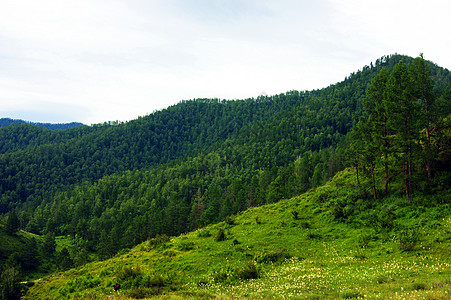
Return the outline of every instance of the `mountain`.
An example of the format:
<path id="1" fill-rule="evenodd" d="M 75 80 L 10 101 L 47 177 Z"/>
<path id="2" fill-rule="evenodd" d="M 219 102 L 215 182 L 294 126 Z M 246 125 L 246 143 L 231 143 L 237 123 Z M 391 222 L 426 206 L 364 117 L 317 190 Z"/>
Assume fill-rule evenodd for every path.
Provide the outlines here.
<path id="1" fill-rule="evenodd" d="M 124 250 L 109 260 L 97 262 L 40 280 L 28 291 L 25 299 L 101 299 L 105 298 L 116 299 L 147 299 L 160 296 L 165 299 L 196 299 L 225 298 L 254 299 L 258 298 L 335 299 L 341 298 L 426 299 L 446 299 L 450 293 L 451 257 L 451 221 L 449 193 L 421 198 L 410 204 L 405 197 L 393 196 L 374 203 L 358 185 L 355 172 L 348 169 L 337 174 L 333 180 L 300 196 L 251 209 L 220 222 L 177 237 L 158 236 L 130 249 Z M 346 206 L 346 216 L 337 213 L 342 205 Z M 445 196 L 446 204 L 437 200 Z M 116 284 L 118 291 L 112 289 Z"/>
<path id="2" fill-rule="evenodd" d="M 404 185 L 413 191 L 412 204 L 425 203 L 430 200 L 432 206 L 446 204 L 448 198 L 436 196 L 449 193 L 449 119 L 451 76 L 450 72 L 427 61 L 427 72 L 421 73 L 416 68 L 418 60 L 398 55 L 384 57 L 352 74 L 343 81 L 320 90 L 308 91 L 291 91 L 278 95 L 231 101 L 212 99 L 183 101 L 166 109 L 126 123 L 111 122 L 56 131 L 25 124 L 17 124 L 0 128 L 0 214 L 5 223 L 16 223 L 18 228 L 41 236 L 36 269 L 22 271 L 19 258 L 10 255 L 1 263 L 8 270 L 21 270 L 21 276 L 32 278 L 40 273 L 51 272 L 113 257 L 120 251 L 161 236 L 175 236 L 222 221 L 249 208 L 266 205 L 295 197 L 324 184 L 338 172 L 351 165 L 361 186 L 354 190 L 359 194 L 348 199 L 345 195 L 338 197 L 328 211 L 337 220 L 347 220 L 355 214 L 374 208 L 368 204 L 403 199 Z M 388 79 L 381 89 L 391 91 L 379 93 L 385 97 L 374 111 L 373 92 L 384 71 Z M 394 105 L 398 93 L 391 92 L 400 86 L 405 86 L 398 95 L 409 95 L 413 109 L 402 109 Z M 422 90 L 433 95 L 434 104 L 425 114 Z M 44 256 L 44 234 L 46 243 L 61 245 L 52 251 L 56 257 Z M 381 137 L 379 115 L 385 115 L 388 135 Z M 402 113 L 409 118 L 409 135 L 403 133 Z M 391 214 L 377 219 L 381 226 L 390 221 Z M 427 89 L 420 89 L 420 78 L 426 77 Z M 362 199 L 356 204 L 350 203 L 357 198 Z M 388 108 L 396 110 L 391 116 Z M 425 175 L 430 170 L 430 181 Z"/>
<path id="3" fill-rule="evenodd" d="M 20 119 L 0 118 L 0 127 L 7 126 L 13 124 L 30 124 L 35 126 L 42 127 L 52 130 L 59 130 L 72 128 L 81 126 L 85 126 L 85 125 L 79 122 L 63 123 L 45 123 L 33 122 L 25 121 Z"/>

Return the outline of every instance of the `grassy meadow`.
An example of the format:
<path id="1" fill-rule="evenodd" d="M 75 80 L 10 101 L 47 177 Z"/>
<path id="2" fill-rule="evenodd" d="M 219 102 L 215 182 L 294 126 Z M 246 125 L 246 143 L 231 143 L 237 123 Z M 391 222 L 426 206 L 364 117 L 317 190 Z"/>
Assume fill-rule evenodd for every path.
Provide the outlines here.
<path id="1" fill-rule="evenodd" d="M 158 236 L 132 249 L 124 250 L 112 259 L 87 265 L 38 280 L 28 292 L 25 299 L 209 299 L 347 299 L 355 298 L 378 299 L 451 299 L 451 218 L 449 193 L 445 191 L 432 196 L 417 195 L 411 204 L 403 197 L 392 196 L 376 201 L 356 186 L 355 174 L 350 169 L 337 174 L 334 179 L 323 186 L 294 198 L 251 209 L 217 224 L 175 237 Z M 121 286 L 117 292 L 112 289 L 117 282 Z"/>

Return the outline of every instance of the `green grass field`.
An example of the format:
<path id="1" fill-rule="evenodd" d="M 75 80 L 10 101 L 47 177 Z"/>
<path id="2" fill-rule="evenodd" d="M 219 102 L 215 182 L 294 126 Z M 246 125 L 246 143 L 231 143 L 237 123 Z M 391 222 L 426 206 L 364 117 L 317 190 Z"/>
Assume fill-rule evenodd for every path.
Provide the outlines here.
<path id="1" fill-rule="evenodd" d="M 25 299 L 149 299 L 153 298 L 180 299 L 216 298 L 221 299 L 344 299 L 357 298 L 378 299 L 451 299 L 451 216 L 448 192 L 433 196 L 417 196 L 414 203 L 409 203 L 402 197 L 391 196 L 377 202 L 364 196 L 355 185 L 355 175 L 349 170 L 340 173 L 326 185 L 295 198 L 248 210 L 223 222 L 177 237 L 157 237 L 129 250 L 125 250 L 110 260 L 93 263 L 39 280 L 29 291 Z M 118 291 L 112 291 L 115 283 L 122 285 Z"/>

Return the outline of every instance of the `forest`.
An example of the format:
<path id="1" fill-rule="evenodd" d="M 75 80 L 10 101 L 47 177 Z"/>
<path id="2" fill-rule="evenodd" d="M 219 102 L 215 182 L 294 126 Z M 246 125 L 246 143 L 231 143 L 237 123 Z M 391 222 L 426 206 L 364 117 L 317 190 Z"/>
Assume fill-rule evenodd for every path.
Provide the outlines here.
<path id="1" fill-rule="evenodd" d="M 402 194 L 410 200 L 421 194 L 442 191 L 450 186 L 450 143 L 451 75 L 449 71 L 419 57 L 415 58 L 395 54 L 383 57 L 349 76 L 343 81 L 319 90 L 307 91 L 290 91 L 282 94 L 243 100 L 198 99 L 188 100 L 129 122 L 113 122 L 55 130 L 26 123 L 15 123 L 0 127 L 0 230 L 9 236 L 19 236 L 20 230 L 42 237 L 39 241 L 23 238 L 18 250 L 0 250 L 0 265 L 4 272 L 14 265 L 19 277 L 62 270 L 91 261 L 110 258 L 124 248 L 130 248 L 146 240 L 160 236 L 174 236 L 217 222 L 246 209 L 299 195 L 314 187 L 320 186 L 346 167 L 354 167 L 359 177 L 369 178 L 361 189 L 371 202 L 392 194 Z M 57 250 L 55 244 L 56 237 L 68 237 L 72 242 L 70 246 Z M 347 211 L 343 207 L 336 213 L 345 217 Z"/>

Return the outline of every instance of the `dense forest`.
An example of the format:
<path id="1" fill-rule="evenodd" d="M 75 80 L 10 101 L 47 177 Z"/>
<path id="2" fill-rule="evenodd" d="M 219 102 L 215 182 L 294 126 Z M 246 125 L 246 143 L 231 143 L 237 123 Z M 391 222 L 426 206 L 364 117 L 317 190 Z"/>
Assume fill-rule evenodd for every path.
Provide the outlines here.
<path id="1" fill-rule="evenodd" d="M 13 124 L 30 124 L 39 127 L 43 127 L 52 130 L 59 130 L 72 128 L 80 126 L 84 126 L 85 125 L 79 122 L 63 123 L 48 123 L 30 122 L 19 119 L 4 118 L 0 118 L 0 127 L 5 126 L 7 126 Z"/>
<path id="2" fill-rule="evenodd" d="M 432 192 L 449 186 L 450 139 L 449 126 L 451 91 L 451 73 L 423 59 L 394 55 L 383 57 L 349 76 L 343 81 L 320 90 L 296 91 L 244 100 L 199 99 L 181 102 L 168 108 L 126 123 L 112 122 L 90 126 L 82 126 L 61 130 L 53 130 L 28 124 L 13 124 L 0 127 L 0 210 L 6 232 L 15 234 L 21 229 L 46 237 L 42 252 L 68 259 L 67 266 L 86 263 L 86 259 L 108 258 L 119 251 L 158 235 L 176 235 L 218 221 L 247 208 L 273 202 L 300 194 L 328 181 L 336 172 L 353 165 L 361 176 L 371 177 L 371 185 L 361 189 L 371 197 L 378 198 L 401 191 L 410 199 L 417 193 Z M 71 236 L 75 242 L 71 249 L 56 254 L 52 241 L 55 236 Z M 1 260 L 21 264 L 21 256 L 10 257 L 11 253 L 1 252 Z M 38 268 L 38 261 L 31 268 Z"/>

